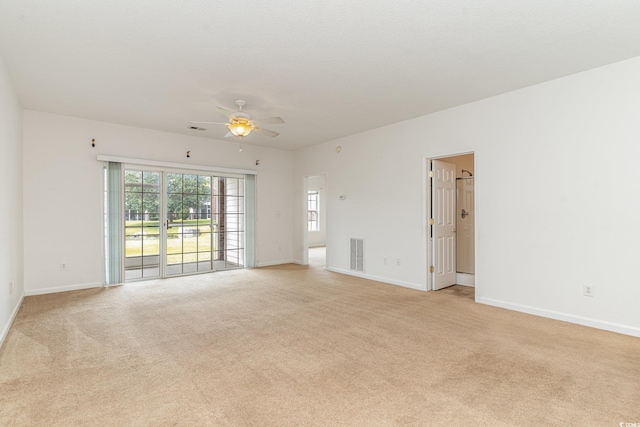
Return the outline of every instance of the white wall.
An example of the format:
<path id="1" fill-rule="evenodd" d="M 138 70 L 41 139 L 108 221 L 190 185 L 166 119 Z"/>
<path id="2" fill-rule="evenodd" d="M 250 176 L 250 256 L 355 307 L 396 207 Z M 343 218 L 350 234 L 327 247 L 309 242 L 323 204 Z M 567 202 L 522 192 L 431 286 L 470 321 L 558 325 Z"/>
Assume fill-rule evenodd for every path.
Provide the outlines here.
<path id="1" fill-rule="evenodd" d="M 365 274 L 369 277 L 424 290 L 427 282 L 424 165 L 427 158 L 475 151 L 477 235 L 476 298 L 481 302 L 640 336 L 640 280 L 634 268 L 640 258 L 640 220 L 640 172 L 637 168 L 640 147 L 640 57 L 378 129 L 298 151 L 294 158 L 294 200 L 301 198 L 300 177 L 318 170 L 327 171 L 329 231 L 327 235 L 328 269 L 347 272 L 349 264 L 349 236 L 366 238 Z M 294 229 L 294 257 L 298 259 L 303 240 L 298 220 Z M 586 283 L 595 285 L 595 297 L 583 297 L 582 285 Z M 383 258 L 400 259 L 402 265 L 383 264 Z M 294 203 L 294 217 L 301 216 L 300 203 Z M 340 193 L 348 197 L 339 202 Z"/>
<path id="2" fill-rule="evenodd" d="M 316 175 L 308 177 L 308 191 L 317 191 L 319 198 L 319 231 L 308 231 L 308 243 L 309 247 L 325 246 L 326 242 L 326 193 L 325 189 L 326 185 L 325 182 L 326 178 L 325 175 Z"/>
<path id="3" fill-rule="evenodd" d="M 171 162 L 257 170 L 257 219 L 256 232 L 258 265 L 275 264 L 292 260 L 291 197 L 292 152 L 245 145 L 240 153 L 236 142 L 219 141 L 32 111 L 24 111 L 24 237 L 25 289 L 27 294 L 51 292 L 102 285 L 102 236 L 103 232 L 102 211 L 102 163 L 95 159 L 100 154 Z M 63 262 L 67 263 L 68 271 L 61 271 L 58 265 Z M 96 141 L 96 148 L 90 147 L 93 137 Z M 186 158 L 186 150 L 191 150 L 191 158 Z"/>
<path id="4" fill-rule="evenodd" d="M 0 346 L 4 339 L 11 323 L 19 307 L 24 293 L 23 278 L 23 246 L 22 235 L 23 231 L 22 208 L 22 107 L 9 79 L 4 63 L 4 59 L 0 55 L 0 213 L 0 224 L 2 231 L 0 241 Z"/>

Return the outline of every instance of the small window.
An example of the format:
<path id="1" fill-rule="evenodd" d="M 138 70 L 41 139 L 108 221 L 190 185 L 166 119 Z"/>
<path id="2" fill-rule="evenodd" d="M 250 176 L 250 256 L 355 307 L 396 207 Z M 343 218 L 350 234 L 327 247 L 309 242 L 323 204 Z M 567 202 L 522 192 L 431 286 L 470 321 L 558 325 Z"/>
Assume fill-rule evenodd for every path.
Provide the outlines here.
<path id="1" fill-rule="evenodd" d="M 316 191 L 308 191 L 308 231 L 319 231 L 319 193 Z"/>

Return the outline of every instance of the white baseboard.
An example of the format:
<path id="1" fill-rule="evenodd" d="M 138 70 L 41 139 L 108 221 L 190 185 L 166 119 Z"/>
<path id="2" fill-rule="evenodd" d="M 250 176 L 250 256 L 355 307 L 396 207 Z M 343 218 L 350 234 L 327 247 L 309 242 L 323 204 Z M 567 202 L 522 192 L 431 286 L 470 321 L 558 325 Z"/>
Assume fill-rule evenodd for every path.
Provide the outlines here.
<path id="1" fill-rule="evenodd" d="M 475 287 L 475 276 L 474 274 L 462 273 L 456 273 L 456 284 L 466 286 Z"/>
<path id="2" fill-rule="evenodd" d="M 104 285 L 98 281 L 94 283 L 90 283 L 71 285 L 58 287 L 44 288 L 35 289 L 29 290 L 25 290 L 25 295 L 28 296 L 47 294 L 53 293 L 70 291 L 77 290 L 102 287 Z"/>
<path id="3" fill-rule="evenodd" d="M 23 292 L 18 301 L 4 328 L 3 327 L 2 333 L 0 336 L 0 347 L 1 349 L 5 339 L 8 334 L 13 323 L 22 304 L 24 299 L 25 294 Z"/>
<path id="4" fill-rule="evenodd" d="M 426 291 L 426 286 L 403 281 L 399 281 L 387 278 L 356 272 L 349 270 L 340 269 L 336 268 L 326 268 L 330 271 L 342 274 L 359 277 L 371 280 L 385 283 L 412 289 L 417 290 Z"/>
<path id="5" fill-rule="evenodd" d="M 640 328 L 633 327 L 625 325 L 572 315 L 564 313 L 517 304 L 510 303 L 498 300 L 487 298 L 476 298 L 476 302 L 516 311 L 539 316 L 568 322 L 627 335 L 640 337 Z"/>
<path id="6" fill-rule="evenodd" d="M 290 259 L 288 260 L 283 260 L 277 261 L 265 262 L 259 261 L 261 262 L 257 263 L 256 267 L 263 267 L 279 265 L 286 264 L 295 263 L 295 261 Z"/>

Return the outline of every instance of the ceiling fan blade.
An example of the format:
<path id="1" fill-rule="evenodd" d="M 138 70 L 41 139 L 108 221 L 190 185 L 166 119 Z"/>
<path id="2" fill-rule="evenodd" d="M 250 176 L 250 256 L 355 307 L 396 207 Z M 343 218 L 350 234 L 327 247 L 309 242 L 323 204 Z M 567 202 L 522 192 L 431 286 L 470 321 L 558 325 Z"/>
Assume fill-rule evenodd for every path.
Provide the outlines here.
<path id="1" fill-rule="evenodd" d="M 223 125 L 228 125 L 228 123 L 216 122 L 198 121 L 188 121 L 188 123 L 193 124 L 206 124 Z"/>
<path id="2" fill-rule="evenodd" d="M 283 119 L 280 117 L 268 117 L 270 118 L 266 118 L 254 120 L 255 123 L 262 124 L 281 124 L 285 123 Z"/>
<path id="3" fill-rule="evenodd" d="M 252 130 L 255 132 L 271 137 L 275 137 L 279 135 L 279 133 L 274 131 L 269 130 L 256 127 Z"/>
<path id="4" fill-rule="evenodd" d="M 223 136 L 226 138 L 227 138 L 235 136 L 232 132 L 228 131 L 230 132 L 226 132 L 228 133 Z"/>
<path id="5" fill-rule="evenodd" d="M 225 107 L 217 106 L 216 108 L 222 113 L 228 117 L 230 118 L 234 117 L 234 112 L 233 112 L 226 108 Z"/>

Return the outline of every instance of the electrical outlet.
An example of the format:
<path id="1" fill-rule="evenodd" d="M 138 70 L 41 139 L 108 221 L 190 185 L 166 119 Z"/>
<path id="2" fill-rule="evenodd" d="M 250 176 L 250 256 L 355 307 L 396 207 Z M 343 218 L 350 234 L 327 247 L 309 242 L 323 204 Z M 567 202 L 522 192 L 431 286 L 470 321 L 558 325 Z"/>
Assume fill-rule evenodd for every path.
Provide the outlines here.
<path id="1" fill-rule="evenodd" d="M 594 285 L 586 284 L 584 285 L 583 286 L 583 295 L 586 296 L 593 297 L 594 295 Z"/>
<path id="2" fill-rule="evenodd" d="M 66 263 L 60 263 L 60 270 L 63 271 L 67 271 L 68 269 L 68 264 Z"/>

